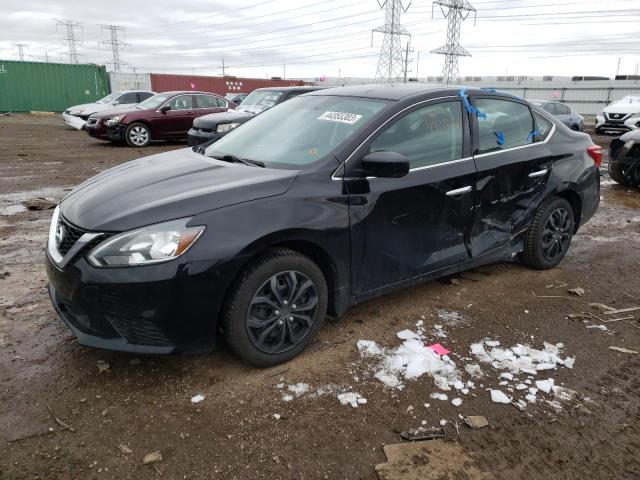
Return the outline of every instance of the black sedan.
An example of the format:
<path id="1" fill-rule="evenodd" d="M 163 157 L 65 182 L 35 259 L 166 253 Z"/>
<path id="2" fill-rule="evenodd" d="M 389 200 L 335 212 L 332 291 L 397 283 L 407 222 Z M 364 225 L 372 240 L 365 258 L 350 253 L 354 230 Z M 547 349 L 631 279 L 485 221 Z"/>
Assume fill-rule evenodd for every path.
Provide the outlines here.
<path id="1" fill-rule="evenodd" d="M 237 355 L 256 365 L 270 366 L 293 358 L 310 343 L 327 315 L 338 317 L 350 306 L 403 287 L 487 263 L 517 259 L 535 269 L 551 269 L 563 259 L 575 233 L 595 212 L 599 203 L 599 168 L 603 152 L 585 134 L 574 132 L 542 110 L 512 96 L 478 90 L 461 90 L 412 84 L 347 87 L 306 94 L 267 111 L 208 147 L 202 156 L 187 148 L 143 158 L 107 170 L 77 187 L 64 198 L 53 214 L 47 250 L 49 290 L 55 309 L 82 344 L 111 349 L 152 353 L 211 350 L 220 332 Z"/>
<path id="2" fill-rule="evenodd" d="M 233 129 L 249 120 L 256 115 L 278 104 L 302 94 L 318 90 L 327 87 L 303 86 L 295 86 L 291 87 L 277 87 L 256 89 L 244 99 L 240 105 L 233 111 L 205 115 L 194 120 L 193 126 L 188 133 L 188 143 L 190 147 L 217 140 Z"/>

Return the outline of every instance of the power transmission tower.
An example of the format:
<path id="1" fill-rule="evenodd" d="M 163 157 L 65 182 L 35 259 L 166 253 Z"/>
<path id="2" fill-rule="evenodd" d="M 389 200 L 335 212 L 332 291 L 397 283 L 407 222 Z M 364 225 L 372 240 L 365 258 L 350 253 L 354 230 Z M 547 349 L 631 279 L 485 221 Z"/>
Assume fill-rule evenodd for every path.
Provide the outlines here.
<path id="1" fill-rule="evenodd" d="M 14 43 L 13 46 L 17 47 L 19 59 L 20 61 L 24 61 L 25 54 L 24 51 L 25 47 L 29 48 L 28 47 L 29 45 L 25 43 Z"/>
<path id="2" fill-rule="evenodd" d="M 121 60 L 120 57 L 120 49 L 130 47 L 130 45 L 120 41 L 119 36 L 120 32 L 124 37 L 125 31 L 125 27 L 114 25 L 109 25 L 101 24 L 102 31 L 107 30 L 111 39 L 99 42 L 102 45 L 110 46 L 112 53 L 112 61 L 107 63 L 113 65 L 113 72 L 120 72 L 121 65 L 128 65 L 128 63 Z"/>
<path id="3" fill-rule="evenodd" d="M 445 61 L 443 69 L 443 80 L 445 84 L 457 83 L 459 79 L 458 57 L 463 56 L 472 56 L 469 52 L 460 45 L 460 41 L 461 23 L 468 18 L 471 13 L 476 13 L 475 8 L 466 0 L 439 0 L 432 3 L 432 19 L 435 5 L 439 5 L 443 14 L 448 21 L 446 45 L 432 51 L 432 53 L 445 55 Z"/>
<path id="4" fill-rule="evenodd" d="M 385 10 L 385 25 L 372 30 L 372 44 L 373 42 L 373 33 L 378 32 L 384 34 L 375 77 L 376 81 L 382 81 L 391 82 L 400 80 L 404 77 L 405 63 L 404 53 L 401 43 L 401 36 L 410 36 L 409 32 L 401 25 L 400 20 L 401 14 L 407 11 L 411 3 L 404 7 L 402 0 L 386 0 L 382 3 L 378 0 L 379 7 Z"/>
<path id="5" fill-rule="evenodd" d="M 75 28 L 79 28 L 83 30 L 82 24 L 68 19 L 54 19 L 56 22 L 56 29 L 59 27 L 64 27 L 66 35 L 65 39 L 68 44 L 68 51 L 66 53 L 69 57 L 69 63 L 75 64 L 79 64 L 79 56 L 77 52 L 77 46 L 81 45 L 81 41 L 77 40 L 75 34 Z"/>

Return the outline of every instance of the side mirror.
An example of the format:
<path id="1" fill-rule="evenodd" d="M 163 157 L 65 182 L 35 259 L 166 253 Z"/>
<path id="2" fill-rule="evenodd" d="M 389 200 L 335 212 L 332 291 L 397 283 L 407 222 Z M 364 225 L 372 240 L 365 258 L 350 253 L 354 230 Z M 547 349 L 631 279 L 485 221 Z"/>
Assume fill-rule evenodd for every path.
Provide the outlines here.
<path id="1" fill-rule="evenodd" d="M 164 105 L 158 110 L 162 113 L 165 113 L 170 110 L 171 110 L 171 106 L 169 105 Z"/>
<path id="2" fill-rule="evenodd" d="M 363 171 L 366 176 L 371 176 L 383 178 L 399 178 L 408 174 L 410 169 L 408 160 L 404 155 L 390 151 L 377 151 L 364 156 L 361 161 Z"/>

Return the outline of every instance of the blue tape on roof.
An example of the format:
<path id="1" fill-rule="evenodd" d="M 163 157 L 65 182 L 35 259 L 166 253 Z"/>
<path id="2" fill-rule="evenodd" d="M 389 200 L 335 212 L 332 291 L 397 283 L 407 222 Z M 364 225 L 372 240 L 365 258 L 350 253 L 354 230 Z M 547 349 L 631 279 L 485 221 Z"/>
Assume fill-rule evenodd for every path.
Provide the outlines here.
<path id="1" fill-rule="evenodd" d="M 487 119 L 486 114 L 482 112 L 473 106 L 471 104 L 469 101 L 468 96 L 465 89 L 463 87 L 459 92 L 459 96 L 463 99 L 464 105 L 468 113 L 472 114 L 476 114 L 478 118 Z"/>
<path id="2" fill-rule="evenodd" d="M 494 132 L 496 137 L 497 137 L 497 143 L 502 146 L 503 145 L 505 144 L 505 138 L 503 132 Z"/>
<path id="3" fill-rule="evenodd" d="M 532 143 L 537 135 L 538 137 L 541 133 L 538 129 L 531 131 L 529 135 L 527 140 Z"/>

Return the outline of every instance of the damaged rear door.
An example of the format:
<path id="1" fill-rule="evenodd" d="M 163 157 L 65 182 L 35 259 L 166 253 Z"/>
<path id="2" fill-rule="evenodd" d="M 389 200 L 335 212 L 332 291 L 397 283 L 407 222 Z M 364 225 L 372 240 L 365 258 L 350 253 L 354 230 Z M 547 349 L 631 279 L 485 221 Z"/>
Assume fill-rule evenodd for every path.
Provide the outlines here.
<path id="1" fill-rule="evenodd" d="M 356 152 L 353 161 L 347 163 L 345 186 L 349 194 L 352 256 L 352 287 L 354 293 L 370 292 L 469 259 L 465 241 L 473 212 L 475 169 L 469 142 L 469 122 L 461 101 L 456 99 L 423 102 L 408 109 L 386 125 Z M 356 178 L 362 156 L 374 151 L 391 151 L 404 155 L 410 162 L 410 173 L 402 178 Z"/>
<path id="2" fill-rule="evenodd" d="M 549 176 L 553 165 L 551 152 L 545 141 L 551 134 L 552 123 L 532 113 L 528 105 L 515 98 L 485 97 L 470 97 L 477 112 L 473 117 L 473 141 L 474 157 L 478 174 L 475 211 L 470 236 L 471 255 L 475 257 L 509 246 L 513 238 L 528 228 L 533 214 L 544 194 Z M 540 125 L 541 120 L 547 124 Z"/>

